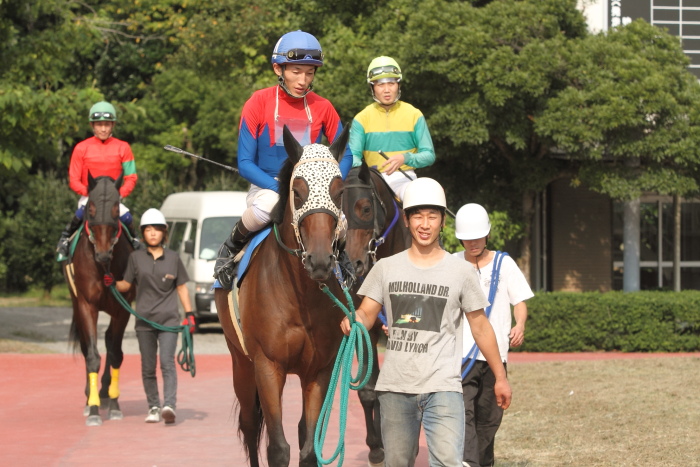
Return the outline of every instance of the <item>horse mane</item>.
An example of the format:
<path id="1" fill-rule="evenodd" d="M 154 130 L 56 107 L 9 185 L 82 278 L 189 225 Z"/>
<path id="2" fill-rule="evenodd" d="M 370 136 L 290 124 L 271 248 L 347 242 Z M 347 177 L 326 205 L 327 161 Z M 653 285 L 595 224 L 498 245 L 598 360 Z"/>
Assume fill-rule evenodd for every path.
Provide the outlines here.
<path id="1" fill-rule="evenodd" d="M 271 219 L 273 223 L 278 225 L 282 224 L 286 210 L 287 205 L 289 201 L 289 185 L 295 164 L 288 158 L 283 165 L 278 175 L 279 187 L 279 199 L 271 213 Z"/>

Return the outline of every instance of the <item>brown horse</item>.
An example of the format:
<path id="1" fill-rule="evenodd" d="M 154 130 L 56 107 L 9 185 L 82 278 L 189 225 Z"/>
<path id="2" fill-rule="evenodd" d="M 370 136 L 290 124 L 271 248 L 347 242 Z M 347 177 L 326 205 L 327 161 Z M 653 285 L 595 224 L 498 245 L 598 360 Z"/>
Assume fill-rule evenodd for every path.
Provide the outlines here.
<path id="1" fill-rule="evenodd" d="M 401 203 L 397 201 L 393 192 L 376 169 L 370 169 L 363 160 L 362 166 L 351 169 L 346 180 L 343 209 L 348 221 L 345 250 L 354 268 L 356 274 L 361 281 L 377 260 L 394 254 L 404 250 L 410 246 L 411 237 L 404 223 Z M 357 392 L 364 411 L 367 435 L 366 442 L 370 450 L 369 457 L 369 465 L 383 465 L 384 456 L 380 425 L 380 406 L 374 389 L 378 378 L 379 368 L 376 346 L 382 331 L 382 322 L 378 320 L 370 331 L 374 358 L 371 377 L 366 385 Z"/>
<path id="2" fill-rule="evenodd" d="M 87 401 L 84 413 L 87 417 L 86 426 L 97 426 L 103 424 L 99 413 L 100 399 L 108 399 L 108 416 L 111 421 L 123 418 L 118 402 L 119 392 L 119 370 L 123 360 L 122 341 L 130 315 L 116 300 L 105 283 L 105 276 L 113 272 L 114 280 L 121 280 L 129 256 L 133 248 L 119 220 L 119 214 L 121 175 L 116 181 L 106 176 L 94 178 L 89 174 L 89 197 L 85 211 L 86 221 L 78 240 L 72 257 L 64 266 L 64 273 L 69 286 L 73 307 L 73 315 L 70 336 L 75 346 L 79 345 L 86 362 L 87 381 L 85 391 Z M 111 319 L 105 335 L 107 354 L 99 392 L 97 382 L 101 361 L 97 345 L 97 323 L 99 310 L 107 312 Z M 124 297 L 131 303 L 135 295 L 135 287 Z"/>
<path id="3" fill-rule="evenodd" d="M 297 374 L 300 379 L 303 397 L 302 415 L 298 428 L 301 466 L 317 466 L 317 459 L 314 450 L 314 433 L 342 337 L 340 323 L 344 315 L 319 288 L 325 283 L 337 298 L 344 295 L 332 272 L 336 264 L 338 235 L 343 183 L 338 164 L 347 144 L 349 125 L 330 147 L 312 143 L 302 148 L 285 127 L 284 144 L 289 158 L 279 173 L 280 199 L 272 213 L 274 231 L 260 244 L 240 286 L 238 298 L 242 339 L 237 335 L 229 306 L 227 290 L 217 289 L 215 293 L 216 304 L 228 347 L 232 356 L 233 384 L 239 405 L 238 430 L 243 439 L 251 467 L 259 465 L 259 444 L 264 423 L 268 432 L 267 461 L 270 466 L 287 466 L 290 461 L 290 447 L 283 433 L 281 400 L 287 374 Z M 294 251 L 289 245 L 299 246 Z"/>

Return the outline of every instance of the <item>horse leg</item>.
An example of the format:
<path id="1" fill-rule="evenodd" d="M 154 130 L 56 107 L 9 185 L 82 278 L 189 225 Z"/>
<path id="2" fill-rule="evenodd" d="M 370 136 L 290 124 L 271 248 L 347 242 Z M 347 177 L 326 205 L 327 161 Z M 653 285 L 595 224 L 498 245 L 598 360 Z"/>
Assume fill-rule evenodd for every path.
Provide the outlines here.
<path id="1" fill-rule="evenodd" d="M 255 371 L 252 363 L 246 355 L 237 350 L 227 336 L 226 341 L 232 358 L 233 380 L 234 389 L 239 405 L 238 429 L 239 435 L 243 434 L 243 440 L 248 456 L 250 467 L 259 467 L 258 453 L 263 424 L 263 416 L 258 397 L 255 381 Z"/>
<path id="2" fill-rule="evenodd" d="M 280 365 L 259 355 L 255 360 L 255 379 L 258 389 L 258 394 L 265 419 L 268 435 L 267 457 L 269 466 L 288 466 L 290 461 L 290 447 L 284 435 L 282 420 L 282 393 L 286 379 L 286 373 Z"/>
<path id="3" fill-rule="evenodd" d="M 321 370 L 314 378 L 302 378 L 303 404 L 303 413 L 302 418 L 299 424 L 300 436 L 300 444 L 303 440 L 300 453 L 300 466 L 309 467 L 317 466 L 318 462 L 314 447 L 316 427 L 318 420 L 328 388 L 332 373 L 333 365 Z M 304 428 L 305 432 L 302 437 L 302 428 Z"/>
<path id="4" fill-rule="evenodd" d="M 129 313 L 122 313 L 118 312 L 111 315 L 110 324 L 105 333 L 105 340 L 107 352 L 106 363 L 102 379 L 102 386 L 100 394 L 101 398 L 109 397 L 108 412 L 108 416 L 110 420 L 119 420 L 123 419 L 123 414 L 120 408 L 118 400 L 120 393 L 119 385 L 120 369 L 124 357 L 122 349 L 123 336 L 130 317 Z"/>
<path id="5" fill-rule="evenodd" d="M 383 445 L 381 437 L 380 412 L 380 406 L 379 401 L 376 395 L 375 388 L 379 373 L 379 367 L 377 351 L 377 343 L 381 329 L 381 322 L 378 321 L 369 332 L 373 349 L 374 347 L 372 373 L 367 383 L 362 389 L 358 390 L 358 396 L 364 411 L 366 430 L 366 443 L 370 450 L 368 458 L 370 467 L 384 466 L 384 454 Z"/>
<path id="6" fill-rule="evenodd" d="M 87 426 L 98 426 L 102 424 L 102 420 L 99 414 L 100 400 L 98 389 L 98 377 L 100 366 L 100 356 L 97 347 L 96 335 L 97 315 L 98 311 L 88 303 L 79 300 L 77 308 L 74 312 L 74 322 L 77 323 L 77 330 L 80 341 L 81 350 L 85 359 L 86 364 L 87 382 L 85 391 L 87 399 L 86 409 L 83 413 L 87 416 L 86 423 Z"/>

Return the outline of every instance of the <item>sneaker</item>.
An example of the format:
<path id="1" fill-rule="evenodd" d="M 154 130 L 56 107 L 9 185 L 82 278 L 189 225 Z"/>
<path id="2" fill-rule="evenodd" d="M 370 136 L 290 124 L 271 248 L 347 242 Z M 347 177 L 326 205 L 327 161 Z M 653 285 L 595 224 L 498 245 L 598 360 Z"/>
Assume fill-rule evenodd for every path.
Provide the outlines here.
<path id="1" fill-rule="evenodd" d="M 166 424 L 173 424 L 175 421 L 176 417 L 175 410 L 171 407 L 169 406 L 165 406 L 162 411 L 162 416 L 165 423 Z"/>
<path id="2" fill-rule="evenodd" d="M 150 423 L 157 423 L 161 421 L 161 409 L 155 406 L 150 409 L 146 418 L 145 417 L 145 422 Z"/>

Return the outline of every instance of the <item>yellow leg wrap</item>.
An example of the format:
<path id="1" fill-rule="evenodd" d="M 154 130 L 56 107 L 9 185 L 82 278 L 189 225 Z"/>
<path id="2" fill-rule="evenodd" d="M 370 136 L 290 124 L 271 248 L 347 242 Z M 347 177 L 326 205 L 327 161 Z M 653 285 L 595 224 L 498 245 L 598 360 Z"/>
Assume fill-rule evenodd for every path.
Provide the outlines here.
<path id="1" fill-rule="evenodd" d="M 92 371 L 89 375 L 89 389 L 88 406 L 100 406 L 100 400 L 99 396 L 97 383 L 98 379 L 98 373 Z"/>
<path id="2" fill-rule="evenodd" d="M 111 368 L 111 382 L 108 391 L 109 396 L 111 399 L 115 399 L 119 397 L 120 393 L 119 388 L 119 381 L 120 369 Z"/>

